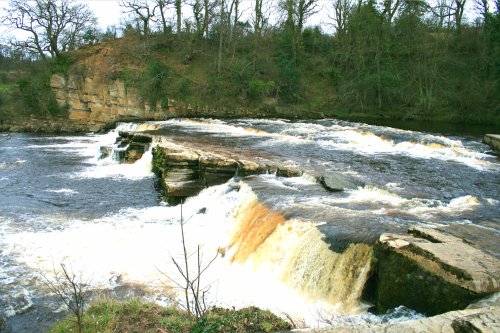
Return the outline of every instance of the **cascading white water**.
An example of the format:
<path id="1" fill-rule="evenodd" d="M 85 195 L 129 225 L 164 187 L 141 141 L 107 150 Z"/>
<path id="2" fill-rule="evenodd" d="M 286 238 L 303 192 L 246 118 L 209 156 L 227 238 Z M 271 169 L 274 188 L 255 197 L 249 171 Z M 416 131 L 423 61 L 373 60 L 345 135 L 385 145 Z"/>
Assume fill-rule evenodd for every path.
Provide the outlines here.
<path id="1" fill-rule="evenodd" d="M 61 260 L 70 263 L 75 270 L 86 272 L 96 289 L 109 289 L 129 284 L 146 286 L 150 299 L 166 302 L 172 293 L 163 287 L 168 280 L 163 273 L 178 279 L 170 259 L 182 254 L 179 234 L 180 206 L 172 207 L 159 202 L 151 169 L 151 151 L 133 164 L 119 164 L 110 158 L 100 159 L 99 146 L 113 146 L 119 130 L 154 130 L 165 127 L 180 146 L 185 137 L 203 147 L 205 143 L 249 150 L 258 157 L 264 155 L 305 170 L 304 176 L 291 178 L 263 175 L 208 188 L 195 197 L 189 198 L 183 206 L 188 244 L 192 253 L 200 243 L 205 262 L 219 252 L 219 257 L 205 274 L 203 282 L 211 285 L 209 302 L 225 306 L 255 305 L 304 319 L 310 326 L 319 326 L 327 317 L 334 321 L 361 320 L 377 321 L 365 312 L 359 299 L 369 266 L 370 247 L 362 244 L 348 246 L 339 253 L 331 249 L 338 233 L 354 237 L 368 229 L 377 233 L 416 224 L 438 226 L 459 223 L 475 224 L 475 215 L 486 219 L 498 213 L 498 191 L 485 180 L 498 178 L 498 162 L 477 148 L 479 144 L 457 139 L 392 129 L 333 123 L 292 123 L 281 120 L 237 120 L 233 122 L 214 120 L 172 120 L 139 125 L 123 124 L 109 134 L 74 137 L 15 137 L 7 143 L 1 142 L 0 181 L 2 205 L 0 213 L 0 310 L 3 316 L 20 316 L 37 308 L 40 295 L 45 295 L 37 274 L 50 275 Z M 333 171 L 358 179 L 362 184 L 356 189 L 333 194 L 325 191 L 314 177 Z M 493 234 L 499 233 L 491 223 L 486 225 Z"/>

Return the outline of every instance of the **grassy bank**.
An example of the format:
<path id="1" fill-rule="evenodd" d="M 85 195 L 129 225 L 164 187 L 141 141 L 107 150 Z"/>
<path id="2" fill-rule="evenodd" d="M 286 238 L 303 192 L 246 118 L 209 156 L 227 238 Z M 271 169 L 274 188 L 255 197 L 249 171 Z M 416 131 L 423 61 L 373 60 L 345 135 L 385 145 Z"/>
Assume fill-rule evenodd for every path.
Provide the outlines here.
<path id="1" fill-rule="evenodd" d="M 153 332 L 176 333 L 207 333 L 211 332 L 230 333 L 273 332 L 291 329 L 291 325 L 268 311 L 264 311 L 254 307 L 246 308 L 239 310 L 230 310 L 219 308 L 210 309 L 203 317 L 197 319 L 191 316 L 187 312 L 172 308 L 164 308 L 155 304 L 143 303 L 136 300 L 132 300 L 122 303 L 108 300 L 95 303 L 86 311 L 83 317 L 83 332 L 90 333 L 103 332 Z M 70 317 L 63 321 L 56 324 L 49 332 L 53 333 L 59 333 L 78 332 L 75 319 Z"/>

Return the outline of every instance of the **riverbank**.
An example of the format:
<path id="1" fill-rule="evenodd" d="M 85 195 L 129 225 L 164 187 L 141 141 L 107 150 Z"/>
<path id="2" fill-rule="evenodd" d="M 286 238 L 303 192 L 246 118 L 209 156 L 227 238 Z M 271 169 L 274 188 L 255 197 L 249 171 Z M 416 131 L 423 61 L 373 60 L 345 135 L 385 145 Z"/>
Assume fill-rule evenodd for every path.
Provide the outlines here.
<path id="1" fill-rule="evenodd" d="M 275 332 L 282 331 L 292 328 L 291 324 L 276 316 L 270 312 L 251 307 L 238 310 L 230 310 L 219 308 L 212 308 L 199 318 L 194 317 L 185 311 L 174 308 L 165 308 L 154 304 L 141 302 L 137 300 L 130 300 L 122 303 L 110 300 L 97 301 L 83 314 L 82 333 L 107 332 L 153 332 L 176 333 L 230 332 L 239 333 L 266 332 Z M 51 328 L 49 333 L 66 333 L 79 331 L 75 319 L 70 317 Z"/>
<path id="2" fill-rule="evenodd" d="M 94 303 L 85 313 L 82 328 L 82 333 L 105 332 L 155 332 L 176 333 L 223 332 L 240 333 L 263 332 L 289 332 L 288 329 L 295 328 L 293 332 L 302 333 L 337 333 L 402 332 L 469 332 L 486 333 L 498 331 L 500 327 L 500 306 L 489 306 L 450 312 L 432 317 L 389 323 L 348 323 L 320 329 L 301 329 L 269 312 L 254 308 L 249 308 L 238 310 L 213 309 L 208 311 L 206 315 L 197 320 L 184 311 L 173 308 L 164 308 L 154 304 L 144 303 L 136 300 L 132 300 L 122 303 L 110 300 Z M 75 319 L 70 317 L 53 326 L 49 333 L 65 333 L 78 331 Z"/>
<path id="3" fill-rule="evenodd" d="M 421 131 L 431 133 L 439 133 L 449 135 L 460 135 L 481 138 L 487 133 L 500 133 L 500 127 L 499 123 L 472 124 L 460 122 L 446 121 L 409 120 L 369 117 L 365 114 L 343 116 L 338 116 L 334 115 L 329 118 L 328 118 L 324 114 L 309 118 L 315 120 L 327 119 L 338 119 L 372 125 L 385 126 L 413 131 Z M 35 133 L 45 133 L 49 134 L 66 133 L 70 133 L 97 132 L 109 130 L 116 126 L 116 122 L 98 123 L 100 122 L 73 121 L 64 117 L 44 118 L 28 116 L 23 116 L 22 118 L 13 120 L 13 119 L 0 121 L 0 132 Z M 287 119 L 293 121 L 298 119 L 296 114 L 292 115 L 285 113 L 277 113 L 270 115 L 256 114 L 248 113 L 247 116 L 256 119 Z M 217 117 L 215 113 L 207 118 L 232 119 L 236 115 L 229 117 Z M 124 118 L 123 122 L 134 122 L 145 121 L 138 119 L 130 119 Z M 186 112 L 183 117 L 191 118 L 190 113 Z"/>

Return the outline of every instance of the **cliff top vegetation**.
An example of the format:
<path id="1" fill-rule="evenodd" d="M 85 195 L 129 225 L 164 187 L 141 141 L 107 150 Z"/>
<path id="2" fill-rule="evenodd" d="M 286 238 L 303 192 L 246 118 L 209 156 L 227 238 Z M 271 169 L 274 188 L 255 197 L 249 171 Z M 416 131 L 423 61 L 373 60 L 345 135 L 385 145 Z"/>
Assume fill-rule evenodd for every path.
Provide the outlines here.
<path id="1" fill-rule="evenodd" d="M 44 115 L 64 114 L 64 110 L 57 109 L 50 95 L 48 79 L 52 73 L 70 74 L 110 81 L 121 79 L 128 87 L 138 89 L 143 99 L 153 105 L 168 106 L 168 98 L 198 106 L 253 109 L 273 115 L 277 111 L 287 110 L 290 116 L 302 118 L 363 116 L 394 119 L 423 119 L 481 123 L 498 122 L 500 115 L 500 15 L 497 0 L 495 9 L 491 9 L 488 2 L 476 0 L 480 15 L 475 22 L 467 22 L 463 16 L 464 0 L 434 4 L 424 1 L 387 1 L 380 3 L 373 1 L 332 0 L 331 14 L 334 32 L 326 33 L 319 27 L 306 27 L 307 18 L 316 10 L 317 0 L 283 0 L 274 8 L 264 1 L 257 0 L 249 19 L 242 20 L 239 0 L 208 1 L 193 0 L 188 7 L 176 1 L 168 9 L 163 1 L 123 1 L 123 5 L 133 17 L 123 26 L 121 38 L 116 32 L 99 33 L 88 25 L 72 43 L 62 44 L 58 53 L 46 51 L 23 53 L 12 44 L 4 46 L 1 61 L 16 64 L 16 75 L 3 70 L 0 100 L 3 119 L 21 109 Z M 176 20 L 170 23 L 163 15 L 169 10 L 175 13 Z M 270 24 L 269 15 L 281 17 L 275 24 Z M 51 0 L 36 0 L 40 2 L 58 2 Z"/>

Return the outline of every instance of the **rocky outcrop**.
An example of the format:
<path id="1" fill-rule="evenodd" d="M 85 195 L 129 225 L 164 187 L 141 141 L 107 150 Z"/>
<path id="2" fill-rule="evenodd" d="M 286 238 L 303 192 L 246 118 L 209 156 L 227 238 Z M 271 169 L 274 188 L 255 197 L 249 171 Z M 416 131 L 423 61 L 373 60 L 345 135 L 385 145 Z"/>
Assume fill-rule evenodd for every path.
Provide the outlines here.
<path id="1" fill-rule="evenodd" d="M 148 135 L 138 134 L 133 134 L 126 132 L 120 132 L 116 142 L 119 148 L 114 150 L 116 154 L 115 158 L 121 162 L 128 163 L 132 163 L 140 159 L 146 151 L 148 151 L 152 141 L 152 137 Z M 101 146 L 101 154 L 103 150 Z"/>
<path id="2" fill-rule="evenodd" d="M 326 333 L 414 333 L 427 332 L 460 333 L 492 333 L 500 331 L 500 307 L 496 306 L 491 306 L 478 309 L 470 309 L 459 311 L 454 311 L 432 317 L 405 321 L 395 323 L 373 324 L 359 323 L 343 324 L 328 328 L 308 330 L 299 330 L 293 332 Z"/>
<path id="3" fill-rule="evenodd" d="M 165 196 L 169 202 L 175 203 L 184 198 L 195 195 L 208 186 L 218 185 L 226 182 L 233 177 L 241 177 L 258 174 L 275 173 L 285 177 L 300 176 L 302 172 L 294 168 L 276 164 L 264 159 L 253 156 L 247 156 L 229 151 L 220 151 L 207 146 L 203 149 L 197 148 L 184 144 L 173 143 L 162 137 L 153 139 L 156 146 L 153 150 L 153 170 L 162 180 Z"/>
<path id="4" fill-rule="evenodd" d="M 495 292 L 500 291 L 500 261 L 496 258 L 489 255 L 469 245 L 461 239 L 433 229 L 415 227 L 410 229 L 408 235 L 382 234 L 375 245 L 374 252 L 377 263 L 376 267 L 375 297 L 377 311 L 382 312 L 400 305 L 404 305 L 417 311 L 429 315 L 433 315 L 464 308 L 476 299 Z"/>
<path id="5" fill-rule="evenodd" d="M 500 151 L 500 135 L 494 134 L 486 134 L 483 139 L 483 142 L 487 144 L 497 151 Z"/>
<path id="6" fill-rule="evenodd" d="M 68 106 L 69 120 L 94 124 L 100 124 L 132 119 L 162 119 L 167 110 L 162 110 L 161 105 L 158 105 L 154 112 L 148 103 L 142 101 L 137 91 L 133 89 L 127 89 L 124 82 L 118 79 L 109 81 L 104 81 L 91 77 L 84 77 L 74 74 L 68 74 L 67 77 L 57 74 L 51 76 L 50 85 L 55 93 L 58 103 L 62 106 Z"/>
<path id="7" fill-rule="evenodd" d="M 0 132 L 19 132 L 42 133 L 65 133 L 88 132 L 96 132 L 111 128 L 114 124 L 106 123 L 90 123 L 83 121 L 70 121 L 65 117 L 59 116 L 61 117 L 42 118 L 32 116 L 34 117 L 29 117 L 6 121 L 0 121 Z"/>

